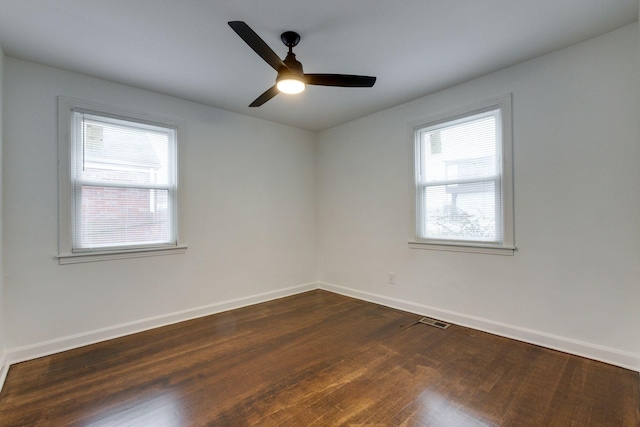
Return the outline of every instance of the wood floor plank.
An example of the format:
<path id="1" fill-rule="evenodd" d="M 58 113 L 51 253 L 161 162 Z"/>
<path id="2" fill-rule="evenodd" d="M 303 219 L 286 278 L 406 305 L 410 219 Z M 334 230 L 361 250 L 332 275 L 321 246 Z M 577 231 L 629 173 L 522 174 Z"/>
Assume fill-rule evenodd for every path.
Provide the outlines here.
<path id="1" fill-rule="evenodd" d="M 0 426 L 262 426 L 571 426 L 638 426 L 640 390 L 639 373 L 454 325 L 445 331 L 417 323 L 419 316 L 323 291 L 310 292 L 169 326 L 65 352 L 12 366 L 0 397 Z"/>

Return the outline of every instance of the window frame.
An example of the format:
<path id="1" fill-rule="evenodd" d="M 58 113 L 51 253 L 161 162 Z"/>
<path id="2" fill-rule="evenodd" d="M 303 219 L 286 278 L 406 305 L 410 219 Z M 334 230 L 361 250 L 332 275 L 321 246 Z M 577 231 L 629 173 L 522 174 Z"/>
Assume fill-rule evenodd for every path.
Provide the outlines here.
<path id="1" fill-rule="evenodd" d="M 411 210 L 413 214 L 413 239 L 409 241 L 409 247 L 413 249 L 423 249 L 507 255 L 513 255 L 516 249 L 515 242 L 513 196 L 513 154 L 512 131 L 512 98 L 511 93 L 503 96 L 483 101 L 412 123 L 411 127 L 412 157 L 414 168 L 412 179 L 413 196 L 413 206 Z M 424 185 L 419 180 L 421 163 L 420 152 L 421 145 L 420 134 L 423 130 L 447 123 L 458 121 L 463 121 L 467 118 L 489 112 L 494 110 L 500 110 L 501 149 L 500 156 L 501 167 L 500 186 L 501 192 L 499 196 L 501 208 L 501 228 L 502 241 L 495 243 L 469 240 L 447 239 L 437 239 L 421 237 L 421 223 L 425 213 L 422 211 L 419 197 L 419 192 Z"/>
<path id="2" fill-rule="evenodd" d="M 60 264 L 67 264 L 162 255 L 185 253 L 188 246 L 183 243 L 184 229 L 181 219 L 184 214 L 181 201 L 183 195 L 180 186 L 182 171 L 181 163 L 183 147 L 184 127 L 182 122 L 117 108 L 60 96 L 58 100 L 58 188 L 59 210 L 59 245 L 57 258 Z M 73 199 L 75 166 L 72 161 L 76 143 L 74 136 L 73 123 L 75 112 L 158 127 L 175 129 L 175 160 L 173 167 L 177 168 L 175 185 L 174 204 L 171 233 L 175 236 L 175 242 L 159 244 L 89 248 L 74 248 L 73 223 L 74 209 L 78 209 Z"/>

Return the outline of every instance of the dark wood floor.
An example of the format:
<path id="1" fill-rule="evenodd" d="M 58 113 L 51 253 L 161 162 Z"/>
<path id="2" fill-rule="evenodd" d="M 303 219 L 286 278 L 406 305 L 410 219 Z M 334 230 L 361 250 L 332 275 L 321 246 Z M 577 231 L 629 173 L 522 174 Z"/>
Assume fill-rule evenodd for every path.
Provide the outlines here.
<path id="1" fill-rule="evenodd" d="M 311 292 L 121 338 L 12 366 L 0 398 L 0 426 L 339 426 L 639 426 L 639 373 L 453 325 L 447 331 L 416 323 L 418 316 L 322 291 Z"/>

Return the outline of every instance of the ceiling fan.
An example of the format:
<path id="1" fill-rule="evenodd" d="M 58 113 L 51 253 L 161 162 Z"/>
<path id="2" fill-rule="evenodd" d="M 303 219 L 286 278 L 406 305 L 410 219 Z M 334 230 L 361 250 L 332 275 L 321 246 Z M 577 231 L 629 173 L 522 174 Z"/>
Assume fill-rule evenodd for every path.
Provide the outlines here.
<path id="1" fill-rule="evenodd" d="M 276 84 L 267 90 L 251 103 L 248 107 L 259 107 L 281 92 L 293 94 L 301 92 L 305 89 L 306 85 L 335 86 L 342 87 L 373 87 L 377 77 L 355 75 L 335 74 L 305 74 L 301 63 L 297 61 L 292 49 L 300 42 L 300 36 L 296 32 L 288 31 L 282 33 L 281 39 L 288 49 L 287 57 L 283 60 L 243 21 L 230 21 L 229 25 L 258 55 L 277 71 Z"/>

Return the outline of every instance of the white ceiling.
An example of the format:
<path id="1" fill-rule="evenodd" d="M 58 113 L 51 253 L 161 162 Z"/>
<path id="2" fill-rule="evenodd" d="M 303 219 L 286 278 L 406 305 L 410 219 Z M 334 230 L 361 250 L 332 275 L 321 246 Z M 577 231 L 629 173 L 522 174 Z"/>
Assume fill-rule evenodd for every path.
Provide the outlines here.
<path id="1" fill-rule="evenodd" d="M 138 87 L 265 119 L 315 131 L 326 129 L 368 114 L 406 102 L 479 76 L 610 31 L 638 20 L 638 0 L 228 0 L 0 0 L 0 43 L 6 55 Z M 300 95 L 279 95 L 259 108 L 248 108 L 249 103 L 275 83 L 276 73 L 245 44 L 226 23 L 232 20 L 244 20 L 283 58 L 287 50 L 280 40 L 282 31 L 292 30 L 301 34 L 302 40 L 294 51 L 308 73 L 334 73 L 372 75 L 379 78 L 372 89 L 311 86 Z"/>

